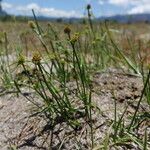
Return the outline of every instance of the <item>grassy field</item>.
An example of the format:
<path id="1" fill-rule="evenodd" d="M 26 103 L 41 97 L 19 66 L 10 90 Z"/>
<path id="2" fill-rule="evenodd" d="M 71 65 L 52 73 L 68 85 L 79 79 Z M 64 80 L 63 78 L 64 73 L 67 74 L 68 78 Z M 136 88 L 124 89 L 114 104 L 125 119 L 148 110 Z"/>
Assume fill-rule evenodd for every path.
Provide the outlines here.
<path id="1" fill-rule="evenodd" d="M 0 90 L 0 118 L 2 121 L 0 124 L 2 134 L 0 140 L 0 145 L 1 149 L 65 149 L 69 150 L 76 149 L 111 150 L 149 150 L 150 148 L 150 57 L 150 38 L 149 33 L 150 25 L 145 23 L 127 24 L 109 23 L 111 22 L 99 23 L 94 23 L 89 14 L 84 24 L 72 24 L 58 23 L 38 22 L 37 20 L 26 23 L 16 22 L 0 22 Z M 87 12 L 91 8 L 87 8 Z"/>

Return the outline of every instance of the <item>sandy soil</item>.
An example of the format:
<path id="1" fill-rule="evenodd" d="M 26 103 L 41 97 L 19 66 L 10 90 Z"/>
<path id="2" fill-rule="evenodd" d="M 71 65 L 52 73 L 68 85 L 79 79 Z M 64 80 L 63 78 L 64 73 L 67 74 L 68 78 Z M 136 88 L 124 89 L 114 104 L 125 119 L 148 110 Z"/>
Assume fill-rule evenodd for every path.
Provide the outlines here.
<path id="1" fill-rule="evenodd" d="M 11 146 L 15 148 L 16 147 L 20 150 L 38 150 L 43 149 L 47 150 L 51 148 L 54 149 L 71 150 L 79 148 L 83 150 L 89 149 L 90 145 L 90 129 L 85 120 L 80 118 L 82 124 L 81 128 L 75 131 L 71 128 L 64 122 L 57 123 L 54 128 L 49 125 L 48 119 L 44 118 L 42 114 L 34 115 L 37 109 L 31 102 L 29 102 L 22 96 L 17 97 L 17 94 L 7 94 L 7 93 L 0 97 L 0 150 L 7 150 Z M 125 115 L 125 123 L 127 124 L 129 120 L 128 117 L 132 115 L 135 111 L 136 106 L 140 96 L 142 88 L 142 83 L 140 78 L 135 76 L 124 74 L 115 70 L 108 70 L 102 73 L 97 72 L 93 77 L 92 85 L 93 89 L 92 99 L 94 104 L 99 107 L 100 111 L 95 111 L 93 115 L 94 129 L 94 143 L 99 146 L 108 131 L 114 119 L 114 99 L 116 99 L 117 105 L 117 114 L 120 116 L 128 105 L 127 111 Z M 150 142 L 150 118 L 147 118 L 140 124 L 136 134 L 139 138 L 143 136 L 146 126 L 148 133 L 148 139 Z M 145 113 L 149 114 L 150 108 L 144 100 L 141 104 L 139 111 L 141 115 Z M 127 148 L 126 146 L 118 147 L 121 150 L 125 150 L 129 149 L 136 150 L 140 150 L 139 146 L 133 143 L 130 143 Z M 110 149 L 115 150 L 114 147 Z M 30 94 L 29 92 L 24 94 Z M 85 137 L 88 135 L 88 138 Z M 1 92 L 3 91 L 1 88 Z"/>

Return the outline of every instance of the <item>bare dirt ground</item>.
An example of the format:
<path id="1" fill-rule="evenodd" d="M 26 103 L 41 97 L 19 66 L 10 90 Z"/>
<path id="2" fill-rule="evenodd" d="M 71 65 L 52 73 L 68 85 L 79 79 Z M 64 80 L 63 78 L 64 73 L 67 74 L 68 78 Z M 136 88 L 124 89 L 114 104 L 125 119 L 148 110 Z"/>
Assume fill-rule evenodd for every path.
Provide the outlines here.
<path id="1" fill-rule="evenodd" d="M 30 115 L 35 113 L 36 107 L 32 103 L 27 101 L 24 97 L 20 96 L 18 97 L 14 94 L 6 94 L 0 97 L 0 150 L 6 150 L 11 146 L 9 145 L 16 147 L 20 150 L 40 150 L 44 149 L 47 150 L 51 148 L 55 150 L 59 149 L 70 150 L 77 149 L 80 145 L 80 149 L 85 150 L 90 148 L 90 129 L 85 121 L 81 119 L 82 124 L 81 128 L 75 131 L 68 127 L 65 122 L 61 122 L 56 124 L 55 128 L 51 127 L 48 121 L 41 114 L 35 115 Z M 92 85 L 93 89 L 92 99 L 95 105 L 99 107 L 100 111 L 96 111 L 93 113 L 94 131 L 94 138 L 95 144 L 99 145 L 108 132 L 111 125 L 114 119 L 114 98 L 117 103 L 117 114 L 120 116 L 124 111 L 128 104 L 128 108 L 124 119 L 127 124 L 129 120 L 128 117 L 132 115 L 135 111 L 143 86 L 142 85 L 141 78 L 135 76 L 124 74 L 116 70 L 108 70 L 102 73 L 97 72 L 93 77 Z M 143 120 L 139 126 L 138 131 L 137 129 L 136 134 L 140 139 L 144 134 L 145 128 L 147 128 L 148 134 L 148 141 L 150 141 L 150 115 L 148 118 Z M 149 114 L 150 108 L 147 103 L 143 101 L 141 104 L 139 111 L 141 116 L 144 114 Z M 129 149 L 134 150 L 140 150 L 139 146 L 130 142 L 127 147 L 125 146 L 118 147 L 119 150 L 125 150 Z M 111 148 L 109 149 L 115 150 L 115 148 Z M 89 138 L 86 138 L 88 134 Z M 78 145 L 75 144 L 78 143 Z"/>

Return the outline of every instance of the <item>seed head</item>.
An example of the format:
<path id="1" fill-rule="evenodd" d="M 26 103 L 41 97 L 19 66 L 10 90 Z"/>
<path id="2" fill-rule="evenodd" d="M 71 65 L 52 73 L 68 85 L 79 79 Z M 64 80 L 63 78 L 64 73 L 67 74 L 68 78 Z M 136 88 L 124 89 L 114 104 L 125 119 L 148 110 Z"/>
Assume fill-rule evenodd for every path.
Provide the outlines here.
<path id="1" fill-rule="evenodd" d="M 49 53 L 49 58 L 52 62 L 53 61 L 57 58 L 56 57 L 55 55 L 51 53 L 50 55 Z"/>
<path id="2" fill-rule="evenodd" d="M 91 9 L 91 5 L 89 3 L 87 6 L 87 10 L 90 10 Z"/>
<path id="3" fill-rule="evenodd" d="M 98 36 L 96 39 L 96 41 L 100 41 L 101 40 Z"/>
<path id="4" fill-rule="evenodd" d="M 49 27 L 52 25 L 49 23 L 46 25 Z"/>
<path id="5" fill-rule="evenodd" d="M 70 34 L 71 30 L 69 26 L 66 26 L 64 29 L 64 33 L 66 34 Z"/>
<path id="6" fill-rule="evenodd" d="M 79 38 L 80 34 L 79 32 L 76 32 L 75 35 L 76 36 Z"/>
<path id="7" fill-rule="evenodd" d="M 78 39 L 79 39 L 79 35 L 76 34 L 71 38 L 70 42 L 73 44 L 75 44 Z"/>
<path id="8" fill-rule="evenodd" d="M 36 28 L 36 24 L 32 21 L 29 21 L 28 24 L 31 29 L 35 29 Z"/>
<path id="9" fill-rule="evenodd" d="M 19 55 L 18 62 L 17 61 L 18 65 L 21 65 L 25 63 L 25 59 L 23 55 Z"/>
<path id="10" fill-rule="evenodd" d="M 92 45 L 95 46 L 96 45 L 96 41 L 94 41 L 96 40 L 92 41 Z"/>
<path id="11" fill-rule="evenodd" d="M 63 57 L 61 60 L 60 58 L 60 63 L 64 66 L 66 63 L 65 59 Z"/>
<path id="12" fill-rule="evenodd" d="M 38 53 L 34 53 L 32 58 L 32 62 L 37 65 L 38 64 L 40 64 L 41 59 L 41 55 Z"/>

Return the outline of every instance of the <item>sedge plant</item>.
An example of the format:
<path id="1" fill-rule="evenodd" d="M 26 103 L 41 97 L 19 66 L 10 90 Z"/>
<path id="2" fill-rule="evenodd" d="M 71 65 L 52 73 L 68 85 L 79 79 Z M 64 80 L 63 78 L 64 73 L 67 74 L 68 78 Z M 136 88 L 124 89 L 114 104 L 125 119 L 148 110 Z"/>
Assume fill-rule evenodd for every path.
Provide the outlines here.
<path id="1" fill-rule="evenodd" d="M 92 95 L 90 85 L 90 79 L 84 58 L 82 56 L 79 49 L 77 49 L 76 45 L 78 42 L 78 34 L 72 34 L 70 27 L 65 27 L 64 32 L 67 36 L 67 40 L 65 43 L 57 41 L 58 42 L 49 41 L 52 49 L 51 51 L 44 41 L 44 32 L 38 23 L 34 11 L 33 11 L 35 22 L 30 22 L 29 24 L 32 29 L 36 34 L 38 38 L 45 50 L 45 54 L 43 54 L 39 51 L 33 54 L 32 60 L 27 61 L 23 58 L 19 60 L 19 67 L 24 70 L 27 74 L 29 85 L 23 83 L 21 85 L 31 89 L 39 96 L 43 103 L 43 106 L 37 108 L 41 109 L 41 112 L 44 112 L 54 128 L 57 123 L 66 122 L 69 126 L 76 130 L 80 129 L 81 125 L 79 119 L 81 118 L 85 119 L 89 126 L 91 130 L 91 148 L 94 144 L 93 134 L 92 117 L 92 111 L 93 107 L 92 102 Z M 21 87 L 19 85 L 20 81 L 14 80 L 18 92 L 22 93 Z M 73 82 L 75 89 L 75 96 L 69 86 L 69 82 Z M 28 67 L 26 66 L 31 66 L 32 73 L 28 73 Z M 25 97 L 31 101 L 33 100 L 28 98 L 30 97 Z M 67 47 L 64 46 L 67 44 Z M 74 95 L 74 97 L 71 96 Z"/>

